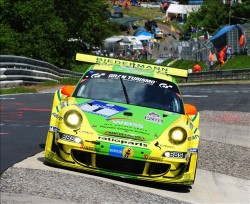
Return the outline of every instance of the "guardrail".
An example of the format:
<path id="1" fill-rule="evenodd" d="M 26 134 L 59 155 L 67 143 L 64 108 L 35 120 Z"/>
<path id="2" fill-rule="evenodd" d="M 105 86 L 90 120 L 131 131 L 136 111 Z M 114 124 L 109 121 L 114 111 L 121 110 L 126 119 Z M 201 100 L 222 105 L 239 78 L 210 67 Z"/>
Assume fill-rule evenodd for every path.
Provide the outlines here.
<path id="1" fill-rule="evenodd" d="M 239 69 L 229 70 L 221 71 L 223 70 L 210 71 L 191 73 L 188 74 L 187 82 L 197 82 L 212 81 L 231 80 L 249 80 L 250 78 L 250 69 L 246 68 L 247 69 Z"/>
<path id="2" fill-rule="evenodd" d="M 58 81 L 63 78 L 72 77 L 79 77 L 83 74 L 75 72 L 69 70 L 61 69 L 51 64 L 46 62 L 33 59 L 19 56 L 7 55 L 0 55 L 0 87 L 3 88 L 13 87 L 22 85 L 26 85 L 37 84 L 46 81 Z"/>
<path id="3" fill-rule="evenodd" d="M 58 81 L 63 78 L 70 77 L 80 77 L 82 74 L 78 72 L 68 71 L 70 70 L 61 69 L 51 64 L 46 62 L 24 57 L 9 55 L 0 55 L 0 87 L 3 88 L 13 87 L 22 85 L 26 85 L 37 84 L 46 81 Z M 221 71 L 223 70 L 213 71 L 209 71 L 194 73 L 189 73 L 186 82 L 200 82 L 209 81 L 232 80 L 250 80 L 250 68 L 245 69 L 241 69 L 229 70 Z"/>

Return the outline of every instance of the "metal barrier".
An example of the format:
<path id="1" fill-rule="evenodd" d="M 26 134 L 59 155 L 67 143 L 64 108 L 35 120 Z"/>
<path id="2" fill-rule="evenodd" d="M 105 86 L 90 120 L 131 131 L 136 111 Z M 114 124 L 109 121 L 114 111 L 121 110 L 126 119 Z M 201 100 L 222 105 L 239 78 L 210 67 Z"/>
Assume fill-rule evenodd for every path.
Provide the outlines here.
<path id="1" fill-rule="evenodd" d="M 49 63 L 42 61 L 36 60 L 29 58 L 19 56 L 7 55 L 0 55 L 0 87 L 3 88 L 25 85 L 37 84 L 46 81 L 57 81 L 63 78 L 74 77 L 79 77 L 83 74 L 75 72 L 69 70 L 61 69 Z"/>
<path id="2" fill-rule="evenodd" d="M 73 72 L 68 70 L 61 69 L 53 65 L 46 62 L 36 60 L 24 57 L 15 56 L 7 55 L 0 55 L 0 87 L 3 88 L 13 87 L 22 85 L 26 85 L 37 84 L 46 81 L 58 81 L 63 78 L 72 77 L 79 77 L 83 74 L 77 72 Z M 229 70 L 221 71 L 223 70 L 213 71 L 208 71 L 196 73 L 189 73 L 188 77 L 186 81 L 189 82 L 219 81 L 222 80 L 250 80 L 250 68 L 246 69 L 241 69 Z"/>
<path id="3" fill-rule="evenodd" d="M 229 70 L 221 71 L 223 70 L 213 71 L 209 71 L 194 73 L 189 73 L 187 80 L 187 82 L 197 82 L 212 81 L 231 80 L 249 80 L 250 78 L 250 69 L 237 69 L 233 70 Z"/>

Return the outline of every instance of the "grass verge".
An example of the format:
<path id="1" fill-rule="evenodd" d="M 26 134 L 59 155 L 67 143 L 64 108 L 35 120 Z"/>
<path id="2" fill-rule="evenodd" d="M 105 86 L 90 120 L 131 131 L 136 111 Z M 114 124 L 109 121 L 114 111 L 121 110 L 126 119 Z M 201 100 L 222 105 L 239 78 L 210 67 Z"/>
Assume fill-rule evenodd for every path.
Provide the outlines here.
<path id="1" fill-rule="evenodd" d="M 0 90 L 0 95 L 9 94 L 26 93 L 36 93 L 43 90 L 59 86 L 66 85 L 75 85 L 78 83 L 79 79 L 80 78 L 66 78 L 59 81 L 60 82 L 52 81 L 43 82 L 37 85 L 24 86 L 9 88 L 3 89 L 2 87 Z"/>

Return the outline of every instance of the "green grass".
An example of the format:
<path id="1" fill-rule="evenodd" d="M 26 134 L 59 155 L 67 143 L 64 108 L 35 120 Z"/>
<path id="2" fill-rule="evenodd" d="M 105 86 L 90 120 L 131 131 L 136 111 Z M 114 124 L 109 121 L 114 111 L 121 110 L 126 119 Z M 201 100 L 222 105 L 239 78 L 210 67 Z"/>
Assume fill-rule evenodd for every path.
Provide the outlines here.
<path id="1" fill-rule="evenodd" d="M 79 80 L 79 78 L 78 77 L 74 78 L 73 77 L 71 78 L 65 78 L 59 81 L 60 82 L 53 81 L 49 81 L 43 82 L 38 85 L 40 87 L 46 87 L 60 85 L 66 85 L 64 84 L 69 85 L 75 85 Z"/>
<path id="2" fill-rule="evenodd" d="M 179 60 L 175 62 L 170 66 L 172 67 L 184 69 L 193 69 L 193 68 L 196 63 L 196 61 L 186 60 Z M 200 62 L 199 63 L 200 67 L 201 65 L 202 71 L 204 71 L 206 70 L 206 63 L 202 61 Z"/>
<path id="3" fill-rule="evenodd" d="M 34 87 L 35 86 L 25 86 L 10 88 L 5 89 L 1 88 L 0 91 L 0 95 L 7 94 L 25 93 L 37 93 L 37 90 L 40 89 L 48 87 L 48 88 L 51 87 L 61 85 L 76 85 L 78 83 L 79 79 L 80 78 L 66 78 L 59 81 L 60 82 L 53 81 L 49 81 L 43 82 L 39 84 Z"/>
<path id="4" fill-rule="evenodd" d="M 6 94 L 10 94 L 25 93 L 35 93 L 37 92 L 35 88 L 21 87 L 14 87 L 16 88 L 2 89 L 1 87 L 0 91 L 0 95 Z"/>
<path id="5" fill-rule="evenodd" d="M 232 58 L 224 64 L 224 66 L 220 68 L 220 70 L 235 69 L 241 69 L 248 68 L 249 70 L 250 66 L 250 56 L 246 55 L 238 55 Z"/>

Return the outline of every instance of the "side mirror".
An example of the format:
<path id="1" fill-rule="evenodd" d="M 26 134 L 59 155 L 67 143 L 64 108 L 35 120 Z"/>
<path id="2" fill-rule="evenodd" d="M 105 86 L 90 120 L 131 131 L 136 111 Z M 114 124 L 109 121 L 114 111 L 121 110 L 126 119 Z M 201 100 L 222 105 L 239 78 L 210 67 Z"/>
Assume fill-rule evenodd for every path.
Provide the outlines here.
<path id="1" fill-rule="evenodd" d="M 196 107 L 190 104 L 184 104 L 185 111 L 187 115 L 196 115 L 197 114 L 197 110 Z"/>
<path id="2" fill-rule="evenodd" d="M 67 85 L 65 86 L 61 89 L 61 93 L 64 95 L 71 96 L 75 88 L 75 86 L 71 86 Z"/>

